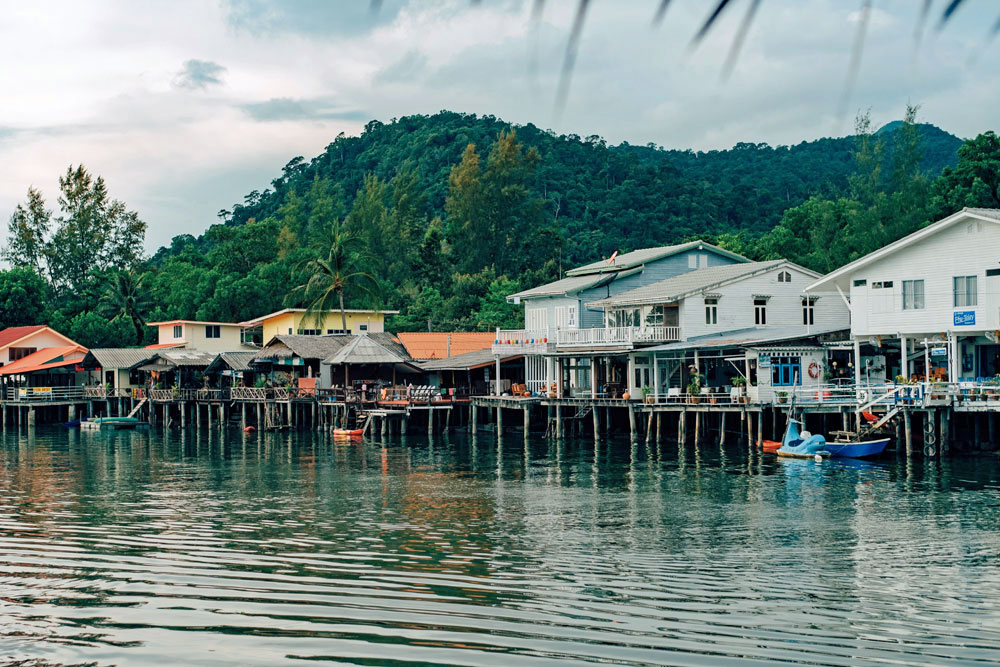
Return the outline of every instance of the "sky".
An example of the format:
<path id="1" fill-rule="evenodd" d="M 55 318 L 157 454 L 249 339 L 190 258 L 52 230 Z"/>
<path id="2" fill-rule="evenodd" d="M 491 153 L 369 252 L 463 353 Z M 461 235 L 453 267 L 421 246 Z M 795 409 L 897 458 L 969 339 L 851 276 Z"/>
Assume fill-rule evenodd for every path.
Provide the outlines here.
<path id="1" fill-rule="evenodd" d="M 874 0 L 856 80 L 844 96 L 862 0 L 762 0 L 730 76 L 720 73 L 750 0 L 734 0 L 705 40 L 692 47 L 692 39 L 714 4 L 701 0 L 672 0 L 658 26 L 651 21 L 661 0 L 591 0 L 564 105 L 556 105 L 556 92 L 577 0 L 547 0 L 540 18 L 533 20 L 531 0 L 284 0 L 173 0 L 168 3 L 92 0 L 88 2 L 6 2 L 0 42 L 0 228 L 31 185 L 40 189 L 55 209 L 59 174 L 79 162 L 106 179 L 112 197 L 123 200 L 148 223 L 147 248 L 151 252 L 179 233 L 199 234 L 249 191 L 264 189 L 293 156 L 317 156 L 340 132 L 357 136 L 367 121 L 448 110 L 484 114 L 582 136 L 599 134 L 611 143 L 656 144 L 669 148 L 722 149 L 742 141 L 787 144 L 850 133 L 854 113 L 868 108 L 876 125 L 901 117 L 908 102 L 921 105 L 919 117 L 964 138 L 1000 126 L 1000 49 L 1000 39 L 988 39 L 1000 13 L 996 0 L 967 0 L 943 29 L 937 25 L 947 0 L 935 0 L 919 42 L 915 36 L 922 1 Z"/>

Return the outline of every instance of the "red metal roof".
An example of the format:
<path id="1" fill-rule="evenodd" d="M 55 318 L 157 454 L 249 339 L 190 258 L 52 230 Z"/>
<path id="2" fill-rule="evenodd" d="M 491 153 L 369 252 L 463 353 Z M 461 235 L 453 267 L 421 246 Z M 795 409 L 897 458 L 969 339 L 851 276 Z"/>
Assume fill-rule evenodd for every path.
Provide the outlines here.
<path id="1" fill-rule="evenodd" d="M 68 346 L 45 348 L 0 368 L 0 375 L 21 374 L 81 363 L 88 350 L 81 346 Z"/>
<path id="2" fill-rule="evenodd" d="M 491 347 L 495 338 L 495 333 L 491 332 L 406 332 L 395 334 L 412 358 L 422 360 L 443 359 L 471 352 L 482 350 Z"/>
<path id="3" fill-rule="evenodd" d="M 182 346 L 187 343 L 182 342 L 180 343 L 156 344 L 147 345 L 144 349 L 167 349 Z"/>
<path id="4" fill-rule="evenodd" d="M 10 327 L 0 331 L 0 349 L 24 337 L 48 327 L 44 325 L 29 325 L 31 326 Z"/>

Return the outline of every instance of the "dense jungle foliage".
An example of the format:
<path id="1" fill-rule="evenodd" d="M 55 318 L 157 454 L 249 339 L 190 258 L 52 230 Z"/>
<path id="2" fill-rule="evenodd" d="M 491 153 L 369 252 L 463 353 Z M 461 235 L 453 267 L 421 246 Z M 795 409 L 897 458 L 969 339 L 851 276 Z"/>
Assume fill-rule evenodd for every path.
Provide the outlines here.
<path id="1" fill-rule="evenodd" d="M 494 117 L 447 112 L 369 123 L 359 137 L 338 136 L 319 157 L 291 159 L 266 190 L 251 192 L 198 237 L 183 234 L 145 260 L 139 253 L 145 224 L 121 202 L 111 200 L 103 180 L 73 166 L 61 180 L 57 215 L 34 189 L 11 217 L 4 257 L 11 269 L 0 273 L 0 325 L 46 321 L 87 346 L 139 344 L 156 336 L 144 321 L 181 318 L 239 322 L 286 306 L 335 305 L 393 307 L 402 311 L 390 325 L 391 330 L 479 330 L 519 325 L 520 309 L 506 303 L 505 295 L 559 277 L 566 268 L 632 249 L 702 238 L 757 259 L 786 257 L 823 273 L 964 206 L 1000 207 L 1000 142 L 992 131 L 965 142 L 931 125 L 915 123 L 915 108 L 904 119 L 875 131 L 867 115 L 858 116 L 855 136 L 776 147 L 741 143 L 726 151 L 693 152 L 625 144 L 609 146 L 598 136 L 557 135 L 530 125 L 514 127 Z"/>

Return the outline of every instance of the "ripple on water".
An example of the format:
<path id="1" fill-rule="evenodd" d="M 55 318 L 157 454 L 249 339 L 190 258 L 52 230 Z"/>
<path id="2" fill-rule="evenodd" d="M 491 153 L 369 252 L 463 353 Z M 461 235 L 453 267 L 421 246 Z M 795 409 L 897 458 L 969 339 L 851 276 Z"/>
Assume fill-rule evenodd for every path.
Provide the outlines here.
<path id="1" fill-rule="evenodd" d="M 308 660 L 370 664 L 541 664 L 572 661 L 623 664 L 729 664 L 778 661 L 828 665 L 992 663 L 1000 653 L 1000 493 L 997 460 L 794 466 L 748 456 L 741 448 L 628 447 L 625 443 L 529 443 L 453 440 L 340 446 L 313 434 L 241 437 L 235 434 L 86 434 L 40 429 L 31 441 L 7 431 L 0 455 L 0 661 L 34 659 L 67 664 L 293 664 Z"/>

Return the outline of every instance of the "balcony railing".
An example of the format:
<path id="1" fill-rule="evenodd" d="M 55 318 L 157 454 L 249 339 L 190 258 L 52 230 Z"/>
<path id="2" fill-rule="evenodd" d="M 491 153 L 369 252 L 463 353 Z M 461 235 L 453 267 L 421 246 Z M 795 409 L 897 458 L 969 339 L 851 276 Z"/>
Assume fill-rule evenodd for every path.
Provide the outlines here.
<path id="1" fill-rule="evenodd" d="M 650 327 L 613 327 L 582 329 L 564 329 L 557 332 L 556 347 L 620 346 L 631 346 L 637 343 L 660 343 L 680 340 L 681 333 L 679 327 L 671 326 L 652 326 Z"/>
<path id="2" fill-rule="evenodd" d="M 496 338 L 491 350 L 496 354 L 513 353 L 541 353 L 546 351 L 549 345 L 555 342 L 556 330 L 510 330 L 496 329 Z"/>
<path id="3" fill-rule="evenodd" d="M 11 387 L 7 389 L 6 399 L 12 401 L 66 401 L 84 398 L 83 387 L 70 386 L 72 387 Z"/>

